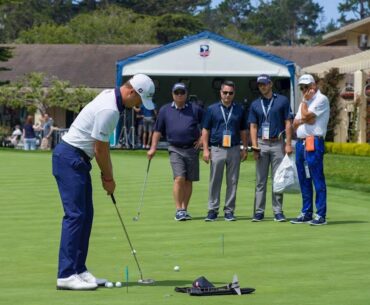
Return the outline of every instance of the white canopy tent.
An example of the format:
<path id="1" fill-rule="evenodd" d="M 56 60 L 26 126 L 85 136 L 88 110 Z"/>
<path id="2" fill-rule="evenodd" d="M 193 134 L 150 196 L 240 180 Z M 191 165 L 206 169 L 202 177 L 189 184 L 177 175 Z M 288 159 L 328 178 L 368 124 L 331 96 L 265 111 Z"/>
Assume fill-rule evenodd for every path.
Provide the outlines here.
<path id="1" fill-rule="evenodd" d="M 189 89 L 189 95 L 194 96 L 206 105 L 218 100 L 220 85 L 225 78 L 236 82 L 236 95 L 235 100 L 238 102 L 249 103 L 258 96 L 258 89 L 256 83 L 256 77 L 261 74 L 268 74 L 273 78 L 275 89 L 290 98 L 293 111 L 296 111 L 295 100 L 295 80 L 296 66 L 293 62 L 248 46 L 241 44 L 210 32 L 206 31 L 160 47 L 135 56 L 118 61 L 117 66 L 116 85 L 119 86 L 133 75 L 139 73 L 144 73 L 152 77 L 156 85 L 156 91 L 154 99 L 158 106 L 171 101 L 171 88 L 174 83 L 181 81 L 186 83 Z"/>

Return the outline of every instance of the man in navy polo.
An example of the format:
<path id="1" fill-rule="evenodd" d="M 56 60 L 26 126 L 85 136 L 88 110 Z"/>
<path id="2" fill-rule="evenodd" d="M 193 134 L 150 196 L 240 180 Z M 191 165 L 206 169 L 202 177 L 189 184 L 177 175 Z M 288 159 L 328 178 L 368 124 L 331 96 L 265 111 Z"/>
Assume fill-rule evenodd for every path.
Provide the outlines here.
<path id="1" fill-rule="evenodd" d="M 272 92 L 273 83 L 268 75 L 262 74 L 257 78 L 257 82 L 261 97 L 252 102 L 249 113 L 250 133 L 254 158 L 256 161 L 256 181 L 253 222 L 258 222 L 263 220 L 265 211 L 267 182 L 270 165 L 272 169 L 272 177 L 274 177 L 275 173 L 283 158 L 285 153 L 290 154 L 292 153 L 291 139 L 292 133 L 290 104 L 287 97 Z M 285 222 L 286 220 L 282 209 L 283 199 L 283 195 L 272 192 L 272 207 L 274 215 L 274 220 L 278 222 Z M 286 137 L 286 142 L 284 143 L 283 136 L 284 132 Z"/>
<path id="2" fill-rule="evenodd" d="M 239 177 L 240 163 L 247 158 L 247 127 L 245 113 L 241 106 L 233 102 L 235 91 L 235 84 L 230 81 L 223 81 L 220 92 L 221 100 L 209 106 L 207 110 L 203 124 L 202 134 L 203 146 L 203 158 L 206 163 L 211 162 L 209 189 L 208 210 L 208 214 L 204 221 L 215 221 L 218 216 L 218 212 L 220 205 L 220 195 L 224 170 L 226 166 L 226 182 L 227 186 L 224 210 L 224 219 L 227 221 L 235 221 L 236 219 L 234 215 L 237 186 Z M 243 145 L 240 151 L 241 141 Z"/>
<path id="3" fill-rule="evenodd" d="M 109 137 L 116 126 L 121 113 L 125 107 L 131 108 L 142 103 L 147 107 L 153 109 L 152 97 L 155 89 L 153 81 L 147 76 L 143 74 L 136 74 L 119 88 L 108 90 L 103 90 L 97 97 L 84 107 L 72 124 L 68 132 L 62 137 L 62 142 L 57 145 L 52 155 L 52 171 L 57 183 L 64 211 L 60 244 L 57 283 L 57 290 L 94 290 L 100 285 L 104 285 L 106 280 L 96 278 L 87 269 L 86 262 L 93 219 L 93 213 L 92 188 L 90 172 L 92 167 L 90 161 L 94 156 L 101 172 L 102 187 L 108 195 L 113 194 L 116 185 L 114 179 L 109 147 Z"/>
<path id="4" fill-rule="evenodd" d="M 199 181 L 199 148 L 201 145 L 200 126 L 203 116 L 203 111 L 197 104 L 187 102 L 188 91 L 184 83 L 176 83 L 172 89 L 173 102 L 172 102 L 161 107 L 154 129 L 152 144 L 150 149 L 147 153 L 148 159 L 152 159 L 155 154 L 159 140 L 163 134 L 166 134 L 167 140 L 170 144 L 168 148 L 174 180 L 173 193 L 176 208 L 175 221 L 191 220 L 191 216 L 188 212 L 188 207 L 192 192 L 192 185 L 193 181 Z"/>

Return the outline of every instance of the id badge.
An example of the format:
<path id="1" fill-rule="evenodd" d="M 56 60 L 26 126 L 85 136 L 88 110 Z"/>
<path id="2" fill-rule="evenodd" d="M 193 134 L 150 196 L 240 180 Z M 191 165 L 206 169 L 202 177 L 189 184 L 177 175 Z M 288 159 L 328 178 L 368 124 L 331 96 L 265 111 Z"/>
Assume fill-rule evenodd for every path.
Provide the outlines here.
<path id="1" fill-rule="evenodd" d="M 265 140 L 269 140 L 269 134 L 270 124 L 268 122 L 264 122 L 263 124 L 262 122 L 262 139 Z"/>
<path id="2" fill-rule="evenodd" d="M 231 132 L 229 130 L 225 130 L 223 133 L 223 137 L 222 146 L 225 147 L 231 147 Z"/>

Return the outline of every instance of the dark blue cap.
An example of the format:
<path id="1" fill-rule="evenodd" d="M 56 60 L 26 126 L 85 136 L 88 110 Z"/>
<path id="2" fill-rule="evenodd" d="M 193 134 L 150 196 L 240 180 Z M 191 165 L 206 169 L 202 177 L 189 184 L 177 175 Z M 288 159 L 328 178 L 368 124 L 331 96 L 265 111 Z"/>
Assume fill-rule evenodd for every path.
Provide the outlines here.
<path id="1" fill-rule="evenodd" d="M 266 84 L 271 83 L 271 79 L 269 75 L 265 74 L 260 74 L 262 75 L 258 76 L 257 81 L 257 83 L 261 83 Z"/>
<path id="2" fill-rule="evenodd" d="M 175 92 L 177 90 L 182 90 L 186 92 L 187 92 L 187 89 L 185 84 L 183 83 L 178 83 L 174 84 L 174 85 L 172 89 L 172 92 Z"/>

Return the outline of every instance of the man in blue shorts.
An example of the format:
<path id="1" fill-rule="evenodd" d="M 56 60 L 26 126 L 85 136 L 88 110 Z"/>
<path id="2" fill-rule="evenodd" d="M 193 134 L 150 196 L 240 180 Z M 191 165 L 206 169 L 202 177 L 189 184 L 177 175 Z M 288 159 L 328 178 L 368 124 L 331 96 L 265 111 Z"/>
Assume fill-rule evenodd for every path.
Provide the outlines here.
<path id="1" fill-rule="evenodd" d="M 149 108 L 154 108 L 151 100 L 155 89 L 152 80 L 144 74 L 137 74 L 120 87 L 112 90 L 103 90 L 97 97 L 84 107 L 72 124 L 68 132 L 63 137 L 61 143 L 56 146 L 52 158 L 52 170 L 57 183 L 65 215 L 63 216 L 59 256 L 57 283 L 57 290 L 94 290 L 100 285 L 104 285 L 106 280 L 96 278 L 87 270 L 86 261 L 93 218 L 92 186 L 90 173 L 91 167 L 91 161 L 94 156 L 101 172 L 102 187 L 108 195 L 113 194 L 116 185 L 114 179 L 109 147 L 109 137 L 116 126 L 121 113 L 125 107 L 130 108 L 138 106 L 142 103 Z"/>
<path id="2" fill-rule="evenodd" d="M 191 216 L 188 212 L 188 207 L 192 192 L 192 185 L 193 181 L 199 181 L 199 148 L 201 144 L 200 126 L 203 115 L 203 110 L 196 104 L 187 102 L 188 91 L 184 83 L 176 83 L 172 89 L 173 102 L 172 102 L 161 107 L 155 126 L 151 147 L 147 154 L 148 158 L 152 159 L 156 152 L 157 146 L 162 134 L 166 134 L 169 145 L 168 149 L 170 156 L 170 161 L 173 172 L 174 181 L 173 192 L 176 208 L 175 221 L 191 220 Z"/>

